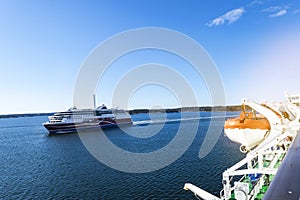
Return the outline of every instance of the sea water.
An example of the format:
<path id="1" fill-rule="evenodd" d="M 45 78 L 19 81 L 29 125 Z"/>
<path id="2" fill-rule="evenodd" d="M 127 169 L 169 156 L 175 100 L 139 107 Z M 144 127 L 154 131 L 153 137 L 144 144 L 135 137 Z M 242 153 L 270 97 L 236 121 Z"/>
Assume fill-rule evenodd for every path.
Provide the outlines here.
<path id="1" fill-rule="evenodd" d="M 222 172 L 245 156 L 239 152 L 239 145 L 228 140 L 222 132 L 211 152 L 205 157 L 201 159 L 197 156 L 209 126 L 214 125 L 210 123 L 210 112 L 202 112 L 200 113 L 185 113 L 185 117 L 189 116 L 187 120 L 181 120 L 182 116 L 180 113 L 159 114 L 138 114 L 132 115 L 133 121 L 142 123 L 126 127 L 126 132 L 146 133 L 163 124 L 162 129 L 155 135 L 143 138 L 131 136 L 118 128 L 107 129 L 103 133 L 117 146 L 127 151 L 138 153 L 145 153 L 154 151 L 164 147 L 174 138 L 181 123 L 185 123 L 185 134 L 191 133 L 189 127 L 199 122 L 195 139 L 184 154 L 178 160 L 163 168 L 149 173 L 126 173 L 109 167 L 101 163 L 89 153 L 76 133 L 51 136 L 48 136 L 47 131 L 41 124 L 47 120 L 47 116 L 11 118 L 0 119 L 0 199 L 195 199 L 192 192 L 183 190 L 183 186 L 187 182 L 192 183 L 218 196 L 221 189 Z"/>

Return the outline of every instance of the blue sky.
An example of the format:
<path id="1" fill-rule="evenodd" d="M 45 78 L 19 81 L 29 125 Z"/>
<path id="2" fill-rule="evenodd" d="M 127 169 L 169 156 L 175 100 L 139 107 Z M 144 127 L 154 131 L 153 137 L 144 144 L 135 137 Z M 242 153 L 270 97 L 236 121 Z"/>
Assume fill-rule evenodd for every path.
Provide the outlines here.
<path id="1" fill-rule="evenodd" d="M 133 0 L 123 1 L 119 0 L 93 1 L 66 0 L 62 1 L 39 1 L 35 0 L 21 1 L 0 1 L 0 89 L 1 93 L 0 108 L 0 114 L 15 113 L 48 112 L 64 110 L 72 106 L 74 85 L 81 65 L 93 49 L 100 43 L 113 35 L 133 28 L 152 27 L 160 27 L 172 29 L 184 33 L 195 40 L 204 47 L 217 66 L 223 80 L 227 104 L 238 104 L 242 98 L 246 97 L 257 101 L 266 100 L 283 100 L 285 91 L 299 92 L 300 68 L 300 2 L 296 0 L 231 0 L 227 1 L 215 0 L 191 1 L 152 0 L 144 1 Z M 104 103 L 110 106 L 113 86 L 124 73 L 140 64 L 152 62 L 159 62 L 171 66 L 188 79 L 197 96 L 199 105 L 209 105 L 211 101 L 209 94 L 202 79 L 194 73 L 192 67 L 179 58 L 164 52 L 154 51 L 144 51 L 123 57 L 111 66 L 99 84 L 96 92 L 98 104 Z M 148 85 L 135 92 L 129 103 L 130 108 L 150 108 L 157 104 L 163 107 L 177 107 L 178 103 L 170 91 L 156 85 Z"/>

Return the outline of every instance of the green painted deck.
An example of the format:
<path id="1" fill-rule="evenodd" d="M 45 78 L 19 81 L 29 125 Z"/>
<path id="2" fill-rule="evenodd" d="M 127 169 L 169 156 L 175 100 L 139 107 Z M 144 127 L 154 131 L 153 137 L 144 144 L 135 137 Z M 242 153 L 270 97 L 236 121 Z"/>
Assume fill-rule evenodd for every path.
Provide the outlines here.
<path id="1" fill-rule="evenodd" d="M 273 181 L 274 177 L 274 175 L 269 175 L 267 179 L 267 176 L 265 175 L 260 178 L 264 178 L 264 184 L 260 190 L 260 191 L 256 196 L 256 197 L 252 199 L 256 200 L 262 200 L 269 187 L 271 182 Z M 244 175 L 244 176 L 241 181 L 241 182 L 246 183 L 248 183 L 249 187 L 249 191 L 251 192 L 254 188 L 255 184 L 252 183 L 248 175 Z M 278 168 L 282 162 L 285 156 L 285 154 L 281 154 L 276 163 L 274 167 L 274 168 Z M 264 159 L 263 167 L 269 167 L 271 163 L 271 161 Z M 231 195 L 231 196 L 230 200 L 235 200 L 234 190 Z M 258 164 L 257 164 L 253 167 L 258 168 Z M 251 199 L 253 198 L 249 198 Z"/>

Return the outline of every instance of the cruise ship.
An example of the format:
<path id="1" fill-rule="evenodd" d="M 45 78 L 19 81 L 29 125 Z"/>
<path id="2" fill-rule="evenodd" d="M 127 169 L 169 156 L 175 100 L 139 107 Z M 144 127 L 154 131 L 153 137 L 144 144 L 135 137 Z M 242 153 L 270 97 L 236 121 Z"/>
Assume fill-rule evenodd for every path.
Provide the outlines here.
<path id="1" fill-rule="evenodd" d="M 49 116 L 49 122 L 43 123 L 44 127 L 48 130 L 49 134 L 53 134 L 68 133 L 75 132 L 79 130 L 91 129 L 95 129 L 100 127 L 103 128 L 115 127 L 123 125 L 128 125 L 133 124 L 130 115 L 126 111 L 120 110 L 116 110 L 108 109 L 104 104 L 98 108 L 88 109 L 81 109 L 71 108 L 67 111 L 55 113 L 53 116 Z"/>

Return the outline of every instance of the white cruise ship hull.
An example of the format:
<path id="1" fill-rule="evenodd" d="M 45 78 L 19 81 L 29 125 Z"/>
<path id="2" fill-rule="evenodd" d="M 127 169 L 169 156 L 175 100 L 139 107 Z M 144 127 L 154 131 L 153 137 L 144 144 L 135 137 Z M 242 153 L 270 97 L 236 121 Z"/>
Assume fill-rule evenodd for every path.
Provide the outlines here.
<path id="1" fill-rule="evenodd" d="M 79 130 L 105 128 L 115 127 L 120 126 L 133 124 L 130 115 L 126 112 L 122 110 L 115 110 L 107 109 L 105 105 L 101 105 L 103 106 L 93 109 L 79 109 L 73 108 L 63 112 L 59 112 L 54 114 L 53 116 L 49 116 L 49 121 L 43 124 L 46 129 L 48 130 L 49 134 L 55 134 L 75 132 Z"/>

